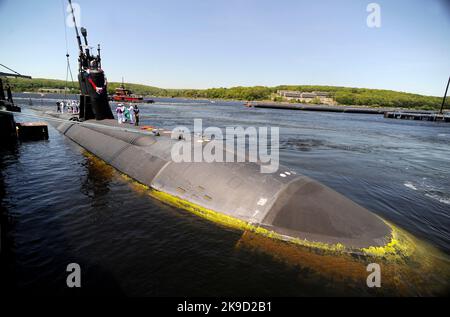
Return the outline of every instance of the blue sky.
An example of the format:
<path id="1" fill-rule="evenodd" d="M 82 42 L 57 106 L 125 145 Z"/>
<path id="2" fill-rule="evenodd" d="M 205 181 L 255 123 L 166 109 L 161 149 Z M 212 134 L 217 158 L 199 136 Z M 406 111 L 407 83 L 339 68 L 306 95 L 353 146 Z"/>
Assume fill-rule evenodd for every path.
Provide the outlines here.
<path id="1" fill-rule="evenodd" d="M 301 84 L 332 85 L 388 89 L 432 95 L 442 95 L 450 72 L 450 0 L 388 0 L 384 1 L 342 0 L 307 1 L 299 0 L 172 0 L 102 1 L 73 0 L 81 5 L 81 25 L 88 28 L 90 45 L 103 44 L 103 66 L 110 81 L 120 81 L 123 75 L 126 81 L 168 88 L 198 88 L 260 85 Z M 65 19 L 63 15 L 65 2 L 61 0 L 0 0 L 0 36 L 2 40 L 0 62 L 20 72 L 37 77 L 65 79 L 66 74 Z M 381 28 L 368 28 L 366 7 L 371 1 L 381 5 Z M 74 30 L 67 28 L 68 46 L 72 61 L 72 69 L 75 73 L 77 51 Z"/>

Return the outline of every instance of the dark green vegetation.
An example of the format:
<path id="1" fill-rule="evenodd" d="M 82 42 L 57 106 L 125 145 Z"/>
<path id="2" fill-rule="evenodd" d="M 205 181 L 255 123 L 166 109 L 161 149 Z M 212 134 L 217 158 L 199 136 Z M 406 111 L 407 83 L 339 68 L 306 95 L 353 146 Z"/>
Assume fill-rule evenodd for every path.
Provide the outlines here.
<path id="1" fill-rule="evenodd" d="M 309 85 L 266 87 L 262 86 L 200 89 L 164 89 L 145 85 L 126 83 L 126 87 L 131 90 L 136 94 L 164 97 L 182 97 L 191 98 L 224 99 L 244 100 L 255 101 L 270 100 L 277 90 L 294 90 L 306 92 L 319 91 L 329 91 L 338 104 L 347 105 L 365 105 L 375 107 L 399 107 L 406 108 L 427 109 L 431 110 L 441 108 L 442 97 L 425 96 L 416 94 L 377 89 L 353 88 L 330 86 L 315 86 Z M 8 79 L 14 91 L 18 92 L 25 91 L 37 91 L 43 88 L 62 89 L 66 86 L 66 82 L 62 80 L 44 79 L 19 79 Z M 113 93 L 120 83 L 110 82 L 108 88 L 109 93 Z M 68 86 L 74 94 L 78 90 L 78 83 L 68 82 Z M 446 102 L 446 109 L 450 109 L 450 97 Z"/>
<path id="2" fill-rule="evenodd" d="M 40 89 L 64 89 L 66 86 L 66 82 L 62 80 L 46 79 L 33 79 L 13 78 L 9 78 L 6 82 L 10 84 L 14 92 L 25 92 L 23 91 L 32 92 L 36 92 Z M 78 82 L 73 83 L 69 81 L 67 83 L 67 87 L 71 93 L 77 93 L 79 90 Z"/>

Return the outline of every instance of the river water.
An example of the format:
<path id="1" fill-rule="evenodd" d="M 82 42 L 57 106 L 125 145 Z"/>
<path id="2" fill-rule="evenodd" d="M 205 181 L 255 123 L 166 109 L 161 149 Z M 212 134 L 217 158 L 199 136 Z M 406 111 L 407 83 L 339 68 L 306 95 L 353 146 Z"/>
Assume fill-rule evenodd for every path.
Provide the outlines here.
<path id="1" fill-rule="evenodd" d="M 111 294 L 165 296 L 174 295 L 204 296 L 260 295 L 271 296 L 338 295 L 379 295 L 371 289 L 310 274 L 300 263 L 290 264 L 269 252 L 245 246 L 243 232 L 215 224 L 184 211 L 164 204 L 152 198 L 108 166 L 86 154 L 82 149 L 49 126 L 50 140 L 38 142 L 26 142 L 1 151 L 0 166 L 1 205 L 3 210 L 2 251 L 5 260 L 2 270 L 6 275 L 9 289 L 21 294 Z M 450 255 L 450 125 L 443 123 L 409 121 L 386 119 L 378 115 L 351 114 L 247 108 L 236 102 L 216 102 L 176 99 L 157 99 L 155 104 L 141 105 L 141 123 L 170 129 L 177 126 L 192 127 L 194 118 L 203 118 L 203 127 L 252 126 L 280 126 L 280 163 L 329 186 L 434 247 L 444 256 Z M 53 110 L 57 96 L 19 95 L 15 103 L 22 104 L 24 113 L 34 113 L 28 109 L 28 98 L 32 98 L 33 106 Z M 82 288 L 75 290 L 66 288 L 66 265 L 72 262 L 80 264 L 82 271 Z M 33 120 L 16 115 L 16 122 Z"/>

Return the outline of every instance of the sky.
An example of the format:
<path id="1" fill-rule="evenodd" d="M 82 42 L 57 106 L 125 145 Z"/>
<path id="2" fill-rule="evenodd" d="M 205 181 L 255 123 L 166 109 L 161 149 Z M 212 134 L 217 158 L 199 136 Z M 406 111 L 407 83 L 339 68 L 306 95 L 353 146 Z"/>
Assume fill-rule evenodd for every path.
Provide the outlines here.
<path id="1" fill-rule="evenodd" d="M 127 1 L 105 0 L 72 0 L 80 6 L 80 25 L 87 28 L 90 45 L 102 44 L 103 66 L 109 81 L 121 81 L 122 75 L 126 82 L 140 83 L 165 88 L 202 88 L 263 85 L 272 86 L 288 84 L 309 85 L 329 85 L 387 89 L 439 96 L 443 95 L 450 72 L 450 0 L 310 0 L 131 0 Z M 66 79 L 66 50 L 70 53 L 72 71 L 77 72 L 77 48 L 74 28 L 66 26 L 66 0 L 0 0 L 0 63 L 32 77 Z M 381 21 L 380 28 L 370 28 L 367 24 L 367 5 L 372 2 L 379 4 Z"/>

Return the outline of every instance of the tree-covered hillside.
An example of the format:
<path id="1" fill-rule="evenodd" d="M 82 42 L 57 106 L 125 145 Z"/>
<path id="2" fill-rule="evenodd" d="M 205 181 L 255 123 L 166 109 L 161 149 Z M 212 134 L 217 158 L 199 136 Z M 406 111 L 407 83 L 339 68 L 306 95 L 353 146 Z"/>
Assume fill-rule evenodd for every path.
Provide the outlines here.
<path id="1" fill-rule="evenodd" d="M 125 86 L 136 94 L 151 96 L 168 97 L 204 98 L 211 99 L 229 99 L 251 101 L 257 101 L 270 100 L 274 93 L 278 90 L 289 90 L 306 92 L 319 91 L 329 91 L 338 104 L 345 105 L 364 105 L 376 107 L 397 107 L 423 109 L 439 109 L 442 101 L 441 97 L 426 96 L 415 94 L 388 90 L 326 86 L 301 85 L 295 86 L 284 85 L 273 87 L 256 86 L 252 87 L 215 88 L 205 89 L 166 89 L 138 84 L 126 83 Z M 62 80 L 46 79 L 42 79 L 38 78 L 30 80 L 17 78 L 18 79 L 7 79 L 15 92 L 32 91 L 37 91 L 42 88 L 57 89 L 64 89 L 66 82 Z M 112 82 L 108 86 L 108 92 L 112 93 L 121 83 Z M 74 92 L 78 92 L 78 82 L 72 83 L 69 81 L 67 86 Z M 445 108 L 450 109 L 450 98 L 448 97 Z"/>

